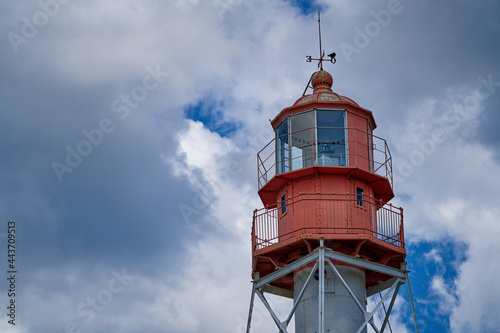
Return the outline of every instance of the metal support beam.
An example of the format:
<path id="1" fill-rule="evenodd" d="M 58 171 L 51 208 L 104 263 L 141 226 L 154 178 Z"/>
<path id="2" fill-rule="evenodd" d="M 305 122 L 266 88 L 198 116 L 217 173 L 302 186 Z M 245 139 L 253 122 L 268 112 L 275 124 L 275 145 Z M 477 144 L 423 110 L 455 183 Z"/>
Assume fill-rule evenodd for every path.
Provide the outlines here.
<path id="1" fill-rule="evenodd" d="M 370 261 L 349 256 L 332 250 L 328 250 L 325 254 L 326 258 L 348 264 L 353 266 L 357 266 L 366 269 L 378 272 L 385 274 L 403 279 L 405 278 L 405 274 L 403 270 L 375 263 Z"/>
<path id="2" fill-rule="evenodd" d="M 317 261 L 310 273 L 302 289 L 297 297 L 297 298 L 293 307 L 285 323 L 286 327 L 288 327 L 288 325 L 299 304 L 306 289 L 310 281 L 314 274 L 314 273 L 318 266 L 318 265 Z"/>
<path id="3" fill-rule="evenodd" d="M 280 332 L 284 333 L 288 333 L 286 329 L 280 321 L 279 319 L 272 309 L 267 300 L 261 292 L 257 289 L 256 292 L 257 294 L 268 310 L 276 324 L 281 331 Z"/>
<path id="4" fill-rule="evenodd" d="M 293 272 L 299 268 L 308 264 L 316 260 L 318 256 L 318 252 L 313 252 L 276 271 L 256 281 L 256 288 L 259 288 L 284 276 Z"/>
<path id="5" fill-rule="evenodd" d="M 319 319 L 319 325 L 318 327 L 319 333 L 324 333 L 324 287 L 325 289 L 324 282 L 324 273 L 325 269 L 324 265 L 325 261 L 325 251 L 323 241 L 323 239 L 320 240 L 319 256 L 318 261 L 319 259 L 319 271 L 318 275 L 319 283 L 319 309 L 318 313 Z"/>
<path id="6" fill-rule="evenodd" d="M 373 321 L 373 317 L 372 320 L 369 322 L 373 329 L 374 329 L 376 333 L 381 333 L 376 326 Z"/>
<path id="7" fill-rule="evenodd" d="M 392 309 L 396 299 L 398 293 L 401 285 L 402 285 L 402 282 L 399 282 L 397 286 L 394 293 L 390 304 L 384 320 L 381 329 L 381 333 L 383 333 L 388 322 Z"/>
<path id="8" fill-rule="evenodd" d="M 247 324 L 247 328 L 246 333 L 250 333 L 251 322 L 253 311 L 254 298 L 256 289 L 255 288 L 255 283 L 253 283 L 249 309 L 248 319 Z"/>
<path id="9" fill-rule="evenodd" d="M 363 314 L 366 314 L 365 308 L 361 305 L 359 301 L 354 294 L 351 289 L 341 275 L 337 269 L 332 263 L 329 259 L 327 262 L 330 267 L 331 267 L 335 274 L 340 280 L 355 302 L 356 304 Z"/>
<path id="10" fill-rule="evenodd" d="M 416 333 L 419 333 L 418 328 L 416 316 L 413 301 L 412 296 L 409 279 L 407 270 L 405 273 L 406 282 L 407 284 L 409 297 L 411 306 L 412 312 L 415 328 Z"/>
<path id="11" fill-rule="evenodd" d="M 390 288 L 396 280 L 397 278 L 394 277 L 390 279 L 367 289 L 367 297 L 369 297 L 381 292 L 386 289 Z"/>
<path id="12" fill-rule="evenodd" d="M 286 289 L 274 286 L 269 285 L 265 285 L 260 288 L 263 293 L 267 293 L 292 299 L 294 298 L 293 295 L 293 291 Z"/>
<path id="13" fill-rule="evenodd" d="M 365 317 L 366 317 L 364 322 L 361 326 L 357 331 L 356 333 L 360 333 L 362 330 L 370 321 L 375 313 L 377 312 L 383 302 L 388 296 L 395 288 L 401 281 L 401 279 L 397 279 L 397 280 L 391 287 L 384 296 L 381 300 L 375 307 L 372 312 L 368 313 L 368 311 L 365 315 Z"/>

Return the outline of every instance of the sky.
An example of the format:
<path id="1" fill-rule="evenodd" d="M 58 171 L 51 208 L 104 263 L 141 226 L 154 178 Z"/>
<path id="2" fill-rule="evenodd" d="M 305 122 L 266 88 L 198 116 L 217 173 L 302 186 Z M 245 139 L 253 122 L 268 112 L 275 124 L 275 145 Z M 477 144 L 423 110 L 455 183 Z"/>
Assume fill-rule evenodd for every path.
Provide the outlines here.
<path id="1" fill-rule="evenodd" d="M 105 332 L 244 333 L 251 291 L 251 252 L 250 235 L 253 210 L 263 206 L 257 194 L 256 153 L 274 137 L 269 121 L 300 97 L 317 64 L 305 62 L 307 55 L 318 56 L 316 11 L 321 9 L 323 44 L 326 54 L 337 52 L 337 64 L 324 64 L 334 79 L 333 90 L 372 111 L 378 126 L 374 134 L 387 140 L 393 157 L 395 197 L 392 204 L 403 207 L 408 267 L 420 332 L 498 332 L 500 321 L 500 243 L 500 197 L 500 5 L 499 1 L 389 0 L 358 1 L 348 0 L 288 1 L 282 0 L 140 0 L 76 0 L 4 1 L 0 1 L 0 272 L 1 333 Z M 8 324 L 8 221 L 16 221 L 16 325 Z M 413 332 L 407 292 L 402 289 L 391 322 L 394 332 Z M 276 330 L 260 303 L 255 306 L 253 332 Z M 279 314 L 287 312 L 289 304 L 279 299 L 271 299 Z"/>

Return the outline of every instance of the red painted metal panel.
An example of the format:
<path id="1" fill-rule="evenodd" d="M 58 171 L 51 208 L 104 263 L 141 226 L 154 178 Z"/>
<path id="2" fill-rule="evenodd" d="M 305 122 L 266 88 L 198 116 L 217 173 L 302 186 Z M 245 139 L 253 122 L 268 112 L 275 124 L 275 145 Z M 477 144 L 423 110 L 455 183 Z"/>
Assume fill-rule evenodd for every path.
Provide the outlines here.
<path id="1" fill-rule="evenodd" d="M 404 249 L 402 209 L 391 205 L 385 205 L 380 208 L 378 203 L 368 198 L 364 198 L 362 207 L 355 196 L 344 194 L 340 195 L 324 194 L 308 195 L 304 194 L 293 198 L 287 204 L 287 213 L 281 214 L 280 207 L 269 209 L 263 209 L 256 211 L 254 215 L 253 228 L 255 242 L 254 250 L 258 250 L 279 242 L 299 236 L 314 235 L 318 234 L 327 236 L 331 239 L 341 235 L 351 235 L 355 236 L 364 235 L 368 238 L 374 238 Z"/>

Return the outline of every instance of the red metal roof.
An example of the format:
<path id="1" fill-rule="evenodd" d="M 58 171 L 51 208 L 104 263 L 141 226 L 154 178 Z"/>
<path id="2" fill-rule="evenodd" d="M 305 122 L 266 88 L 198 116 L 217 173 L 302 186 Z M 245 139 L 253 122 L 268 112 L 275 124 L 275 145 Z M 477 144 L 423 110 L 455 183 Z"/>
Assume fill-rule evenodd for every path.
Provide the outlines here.
<path id="1" fill-rule="evenodd" d="M 333 92 L 331 88 L 333 84 L 333 77 L 327 72 L 323 70 L 314 73 L 311 77 L 311 83 L 314 90 L 312 94 L 304 96 L 298 99 L 294 104 L 294 106 L 313 102 L 343 102 L 351 104 L 356 107 L 361 107 L 351 99 Z"/>
<path id="2" fill-rule="evenodd" d="M 321 92 L 310 94 L 311 95 L 306 95 L 298 99 L 294 104 L 295 106 L 308 103 L 317 102 L 329 102 L 327 103 L 336 102 L 341 102 L 351 104 L 359 108 L 360 106 L 355 102 L 351 99 L 331 91 L 332 92 Z"/>
<path id="3" fill-rule="evenodd" d="M 332 91 L 333 79 L 329 73 L 323 70 L 316 72 L 311 76 L 310 83 L 314 89 L 312 94 L 303 96 L 296 101 L 293 106 L 285 108 L 270 122 L 274 129 L 281 123 L 286 116 L 314 108 L 330 107 L 345 109 L 349 112 L 355 113 L 369 120 L 373 130 L 377 127 L 371 111 L 361 107 L 353 100 Z"/>

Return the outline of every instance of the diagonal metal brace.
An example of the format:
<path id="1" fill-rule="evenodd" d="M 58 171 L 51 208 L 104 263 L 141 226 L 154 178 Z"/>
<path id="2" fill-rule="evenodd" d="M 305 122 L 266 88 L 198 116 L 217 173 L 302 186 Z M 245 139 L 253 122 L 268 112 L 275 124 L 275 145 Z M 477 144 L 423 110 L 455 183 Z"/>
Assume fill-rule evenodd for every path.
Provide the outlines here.
<path id="1" fill-rule="evenodd" d="M 285 326 L 283 326 L 283 324 L 279 319 L 275 313 L 272 309 L 267 300 L 261 292 L 258 289 L 255 291 L 268 310 L 276 324 L 281 331 L 280 332 L 284 333 L 288 333 Z"/>
<path id="2" fill-rule="evenodd" d="M 247 326 L 246 333 L 250 333 L 251 323 L 252 316 L 253 312 L 254 298 L 256 289 L 255 288 L 255 283 L 253 283 L 252 290 L 251 298 L 250 302 L 248 318 L 247 322 Z"/>
<path id="3" fill-rule="evenodd" d="M 401 282 L 402 283 L 398 283 L 390 304 L 387 312 L 383 323 L 381 329 L 381 333 L 383 333 L 388 322 L 389 318 L 390 315 L 397 295 L 399 291 L 400 287 L 403 283 Z"/>
<path id="4" fill-rule="evenodd" d="M 382 304 L 390 294 L 396 287 L 398 285 L 403 282 L 402 281 L 402 280 L 398 278 L 375 307 L 372 312 L 368 313 L 367 312 L 368 316 L 367 315 L 364 322 L 361 326 L 357 331 L 356 333 L 360 333 L 367 324 L 372 318 L 373 316 L 378 310 Z M 394 297 L 398 294 L 394 294 L 394 296 L 392 297 Z"/>
<path id="5" fill-rule="evenodd" d="M 341 281 L 355 302 L 358 307 L 365 316 L 366 316 L 366 311 L 354 294 L 335 266 L 332 264 L 331 260 L 328 259 L 327 262 L 330 267 L 331 267 L 335 274 Z"/>
<path id="6" fill-rule="evenodd" d="M 259 288 L 282 277 L 295 271 L 295 270 L 312 262 L 318 258 L 318 252 L 313 252 L 303 257 L 272 273 L 267 275 L 259 280 L 255 281 L 256 284 L 256 288 Z"/>
<path id="7" fill-rule="evenodd" d="M 285 323 L 285 324 L 288 328 L 288 325 L 299 304 L 306 289 L 318 266 L 318 265 L 317 261 L 310 273 L 302 289 L 297 297 L 295 301 L 295 303 Z"/>

